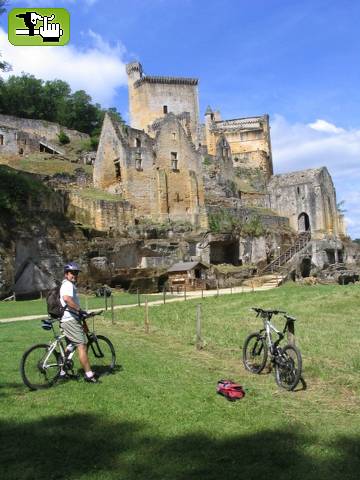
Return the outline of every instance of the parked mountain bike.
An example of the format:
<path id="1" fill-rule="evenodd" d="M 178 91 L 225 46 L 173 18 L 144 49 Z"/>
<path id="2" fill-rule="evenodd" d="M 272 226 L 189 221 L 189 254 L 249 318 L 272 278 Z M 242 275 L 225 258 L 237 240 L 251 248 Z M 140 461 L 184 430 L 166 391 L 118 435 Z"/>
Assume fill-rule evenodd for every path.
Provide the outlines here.
<path id="1" fill-rule="evenodd" d="M 262 319 L 265 327 L 258 332 L 250 334 L 246 339 L 243 348 L 243 362 L 246 369 L 251 372 L 258 374 L 262 372 L 266 365 L 269 353 L 271 362 L 274 367 L 276 383 L 281 387 L 287 390 L 293 390 L 298 384 L 300 380 L 302 371 L 302 358 L 300 350 L 294 345 L 288 344 L 282 347 L 280 345 L 291 322 L 296 322 L 295 318 L 290 316 L 286 312 L 277 310 L 266 310 L 259 308 L 252 308 Z M 271 322 L 272 315 L 282 314 L 286 320 L 284 328 L 282 332 L 276 329 Z M 272 332 L 278 335 L 277 341 L 273 341 Z"/>
<path id="2" fill-rule="evenodd" d="M 61 332 L 58 334 L 53 325 L 61 319 L 50 319 L 42 321 L 42 327 L 46 330 L 52 330 L 55 339 L 48 344 L 45 343 L 33 345 L 23 354 L 20 365 L 20 370 L 23 382 L 32 390 L 42 389 L 50 387 L 59 379 L 61 370 L 62 370 L 70 377 L 78 378 L 74 371 L 74 363 L 73 358 L 76 348 L 68 353 L 66 346 L 68 342 L 65 335 Z M 113 372 L 115 368 L 116 356 L 114 347 L 110 340 L 106 337 L 102 335 L 97 335 L 94 331 L 94 324 L 91 332 L 86 320 L 102 313 L 102 311 L 89 313 L 86 317 L 81 320 L 87 339 L 87 347 L 89 360 L 93 370 L 99 377 Z"/>

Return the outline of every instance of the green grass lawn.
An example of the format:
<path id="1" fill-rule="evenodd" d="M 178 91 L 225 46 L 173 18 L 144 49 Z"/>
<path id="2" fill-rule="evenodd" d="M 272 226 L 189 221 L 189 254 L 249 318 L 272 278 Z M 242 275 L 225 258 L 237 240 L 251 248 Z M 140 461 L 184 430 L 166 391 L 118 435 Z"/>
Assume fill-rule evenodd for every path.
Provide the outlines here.
<path id="1" fill-rule="evenodd" d="M 63 383 L 45 391 L 30 392 L 22 385 L 18 370 L 21 354 L 32 343 L 48 340 L 50 334 L 40 329 L 38 320 L 1 324 L 2 354 L 0 393 L 2 450 L 0 455 L 2 479 L 117 479 L 140 480 L 267 479 L 273 476 L 281 480 L 296 479 L 327 480 L 332 478 L 357 479 L 360 463 L 359 377 L 360 361 L 359 315 L 358 310 L 360 291 L 359 285 L 301 287 L 286 285 L 274 290 L 202 299 L 202 334 L 206 343 L 204 350 L 196 351 L 194 344 L 197 300 L 162 305 L 150 308 L 150 334 L 144 332 L 144 308 L 117 310 L 114 326 L 108 314 L 97 322 L 97 330 L 112 339 L 122 368 L 99 385 L 89 385 L 79 381 Z M 254 376 L 245 371 L 241 363 L 241 347 L 246 335 L 260 327 L 260 322 L 248 309 L 252 306 L 283 309 L 298 318 L 296 329 L 297 344 L 302 350 L 306 388 L 291 392 L 281 391 L 275 383 L 273 372 Z M 246 397 L 234 404 L 215 394 L 218 379 L 229 377 L 240 382 L 246 390 Z"/>

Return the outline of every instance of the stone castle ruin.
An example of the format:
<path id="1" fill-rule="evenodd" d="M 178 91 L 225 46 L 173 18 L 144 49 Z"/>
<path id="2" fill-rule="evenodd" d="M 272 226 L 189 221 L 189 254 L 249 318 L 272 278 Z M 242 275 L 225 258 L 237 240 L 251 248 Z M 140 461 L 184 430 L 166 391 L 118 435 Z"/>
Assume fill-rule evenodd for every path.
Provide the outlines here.
<path id="1" fill-rule="evenodd" d="M 54 178 L 50 182 L 59 198 L 52 207 L 77 224 L 94 230 L 94 234 L 76 230 L 80 240 L 71 244 L 71 258 L 77 258 L 86 265 L 89 280 L 97 275 L 108 284 L 130 285 L 129 272 L 136 272 L 150 279 L 154 290 L 158 287 L 155 272 L 162 274 L 177 261 L 200 262 L 213 265 L 230 264 L 259 273 L 279 272 L 307 276 L 316 270 L 341 262 L 355 263 L 358 255 L 347 237 L 342 216 L 338 210 L 334 185 L 326 166 L 274 176 L 269 115 L 223 120 L 219 112 L 207 107 L 202 122 L 199 114 L 198 80 L 193 78 L 154 76 L 145 75 L 139 61 L 127 65 L 130 125 L 121 123 L 109 114 L 105 115 L 93 169 L 92 187 L 100 193 L 97 198 L 82 194 L 89 186 L 89 178 L 83 183 L 76 179 L 67 184 L 56 185 Z M 0 115 L 0 155 L 23 154 L 42 151 L 56 153 L 57 137 L 62 129 L 72 140 L 86 138 L 83 134 L 65 129 L 53 123 Z M 69 239 L 60 246 L 40 234 L 30 242 L 15 241 L 14 271 L 15 285 L 36 284 L 36 272 L 45 262 L 47 269 L 39 281 L 44 289 L 50 272 L 59 267 L 69 251 Z M 228 281 L 224 276 L 222 286 L 236 284 L 236 278 Z M 35 247 L 49 244 L 49 248 Z"/>
<path id="2" fill-rule="evenodd" d="M 134 223 L 145 220 L 157 222 L 176 221 L 189 222 L 195 231 L 206 231 L 213 212 L 226 211 L 241 219 L 251 216 L 252 207 L 272 211 L 272 225 L 287 224 L 298 235 L 311 231 L 311 238 L 317 242 L 316 251 L 328 252 L 331 257 L 339 257 L 343 248 L 341 238 L 346 235 L 344 224 L 336 206 L 336 193 L 329 173 L 325 167 L 278 175 L 273 174 L 269 116 L 265 115 L 226 120 L 222 120 L 219 112 L 208 107 L 205 113 L 204 123 L 200 123 L 198 92 L 198 80 L 193 78 L 150 76 L 144 74 L 142 66 L 138 61 L 127 65 L 129 93 L 130 126 L 121 125 L 107 116 L 104 122 L 94 167 L 94 186 L 119 195 L 119 199 L 129 202 L 134 209 Z M 315 253 L 317 263 L 326 263 L 322 255 Z M 202 260 L 209 260 L 210 256 L 203 253 Z"/>

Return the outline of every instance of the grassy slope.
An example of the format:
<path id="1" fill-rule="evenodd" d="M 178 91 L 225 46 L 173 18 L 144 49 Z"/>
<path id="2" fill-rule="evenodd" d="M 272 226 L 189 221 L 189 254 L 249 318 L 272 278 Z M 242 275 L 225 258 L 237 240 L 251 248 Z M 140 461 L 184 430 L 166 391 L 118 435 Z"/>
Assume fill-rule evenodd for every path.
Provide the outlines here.
<path id="1" fill-rule="evenodd" d="M 3 157 L 0 159 L 0 163 L 7 165 L 10 167 L 27 172 L 45 175 L 53 175 L 57 173 L 64 173 L 73 174 L 75 169 L 80 168 L 84 169 L 88 174 L 92 174 L 92 166 L 74 163 L 59 158 L 55 155 L 51 156 L 47 154 L 38 153 L 34 153 L 26 156 L 13 156 Z"/>
<path id="2" fill-rule="evenodd" d="M 264 479 L 274 475 L 280 479 L 329 479 L 336 475 L 343 479 L 356 479 L 359 468 L 359 389 L 360 345 L 357 313 L 359 285 L 342 287 L 338 286 L 300 287 L 286 286 L 275 290 L 207 299 L 202 302 L 203 336 L 207 343 L 203 351 L 195 352 L 194 341 L 196 300 L 150 308 L 150 335 L 143 333 L 143 308 L 118 311 L 114 327 L 106 318 L 99 322 L 99 330 L 113 338 L 123 369 L 96 386 L 75 382 L 59 385 L 47 391 L 30 393 L 22 386 L 18 372 L 19 357 L 28 345 L 48 339 L 48 334 L 40 329 L 36 321 L 1 325 L 2 341 L 1 421 L 4 438 L 1 462 L 4 473 L 1 478 L 127 479 L 255 479 Z M 293 393 L 278 390 L 272 374 L 256 376 L 245 372 L 239 360 L 241 346 L 246 334 L 259 326 L 259 321 L 248 311 L 251 305 L 286 309 L 299 318 L 296 334 L 304 359 L 304 376 L 309 388 Z M 229 376 L 242 382 L 248 395 L 242 400 L 233 404 L 215 394 L 216 380 Z"/>

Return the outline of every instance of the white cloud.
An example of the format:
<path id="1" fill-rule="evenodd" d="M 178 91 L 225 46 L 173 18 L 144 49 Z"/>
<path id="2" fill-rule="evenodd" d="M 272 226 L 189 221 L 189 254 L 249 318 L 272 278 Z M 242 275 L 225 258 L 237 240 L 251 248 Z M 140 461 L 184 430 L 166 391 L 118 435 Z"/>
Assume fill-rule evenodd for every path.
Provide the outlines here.
<path id="1" fill-rule="evenodd" d="M 309 127 L 315 130 L 324 132 L 333 133 L 340 133 L 344 132 L 344 129 L 337 127 L 333 124 L 321 119 L 318 119 L 313 123 L 308 124 Z"/>
<path id="2" fill-rule="evenodd" d="M 6 79 L 10 74 L 19 75 L 23 72 L 28 73 L 45 80 L 61 79 L 69 83 L 73 91 L 82 89 L 90 94 L 94 102 L 98 102 L 105 107 L 112 106 L 116 95 L 116 88 L 127 85 L 127 80 L 125 68 L 125 63 L 122 59 L 126 49 L 122 44 L 111 45 L 104 41 L 100 35 L 92 31 L 86 32 L 91 44 L 86 50 L 80 50 L 71 45 L 58 47 L 14 47 L 8 41 L 6 32 L 0 27 L 0 43 L 3 57 L 12 65 L 12 71 L 3 75 Z"/>
<path id="3" fill-rule="evenodd" d="M 272 145 L 274 165 L 277 173 L 282 173 L 316 167 L 326 166 L 332 176 L 336 190 L 338 202 L 344 200 L 345 217 L 348 228 L 348 232 L 352 238 L 360 238 L 360 129 L 350 130 L 345 130 L 320 119 L 311 124 L 290 123 L 283 117 L 275 114 L 272 124 Z"/>

